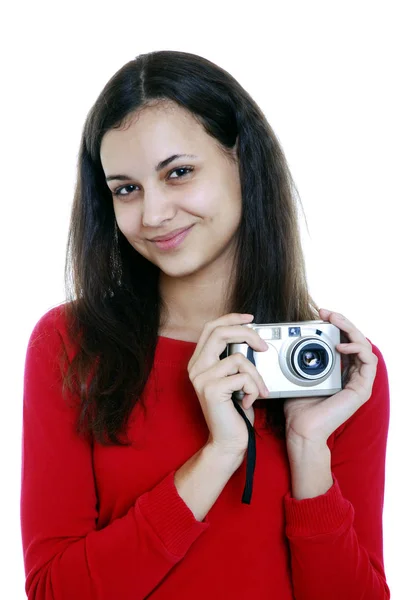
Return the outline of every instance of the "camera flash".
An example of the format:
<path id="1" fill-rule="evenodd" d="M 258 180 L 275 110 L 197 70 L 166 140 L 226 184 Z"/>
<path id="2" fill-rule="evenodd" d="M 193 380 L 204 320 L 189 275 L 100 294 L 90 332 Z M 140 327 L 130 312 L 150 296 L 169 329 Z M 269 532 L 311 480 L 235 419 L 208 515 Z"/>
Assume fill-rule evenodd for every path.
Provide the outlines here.
<path id="1" fill-rule="evenodd" d="M 264 326 L 263 329 L 263 334 L 261 337 L 265 340 L 272 340 L 281 339 L 281 328 L 279 327 L 274 327 L 270 328 Z M 259 333 L 258 329 L 257 330 Z"/>

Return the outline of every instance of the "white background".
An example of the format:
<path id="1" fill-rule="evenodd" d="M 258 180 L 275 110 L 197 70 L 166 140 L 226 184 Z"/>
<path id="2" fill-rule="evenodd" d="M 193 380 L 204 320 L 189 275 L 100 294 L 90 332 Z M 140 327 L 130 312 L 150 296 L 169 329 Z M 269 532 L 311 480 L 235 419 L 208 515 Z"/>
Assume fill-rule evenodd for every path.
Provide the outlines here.
<path id="1" fill-rule="evenodd" d="M 23 600 L 25 596 L 19 513 L 23 369 L 28 338 L 37 320 L 52 307 L 64 300 L 63 275 L 66 243 L 80 137 L 85 117 L 106 82 L 120 67 L 140 54 L 161 49 L 181 50 L 202 55 L 228 70 L 260 105 L 281 142 L 300 194 L 310 231 L 301 220 L 310 288 L 317 305 L 342 312 L 382 351 L 388 369 L 391 397 L 391 420 L 387 456 L 384 519 L 384 548 L 386 572 L 393 599 L 401 598 L 399 567 L 400 514 L 399 497 L 400 410 L 399 349 L 400 205 L 400 21 L 397 15 L 398 2 L 287 2 L 248 2 L 241 5 L 219 2 L 186 3 L 80 2 L 77 6 L 55 2 L 24 2 L 2 9 L 1 176 L 1 223 L 2 323 L 1 368 L 2 396 L 1 475 L 0 598 Z"/>

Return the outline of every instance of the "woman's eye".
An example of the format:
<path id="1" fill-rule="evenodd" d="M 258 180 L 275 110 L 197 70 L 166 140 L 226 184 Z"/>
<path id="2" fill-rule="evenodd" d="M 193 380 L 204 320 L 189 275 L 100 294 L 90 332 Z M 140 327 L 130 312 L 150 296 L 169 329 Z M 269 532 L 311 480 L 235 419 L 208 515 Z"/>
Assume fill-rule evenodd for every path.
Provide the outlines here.
<path id="1" fill-rule="evenodd" d="M 177 177 L 173 177 L 172 179 L 178 179 L 183 177 L 187 175 L 188 173 L 193 171 L 193 167 L 181 167 L 175 169 L 168 174 L 170 175 L 173 173 L 181 171 L 185 171 L 186 172 L 182 175 Z M 124 193 L 122 193 L 123 190 L 127 190 L 129 188 L 137 187 L 133 184 L 129 184 L 131 185 L 124 186 L 117 189 L 115 191 L 112 195 L 119 196 L 128 196 L 130 192 Z"/>
<path id="2" fill-rule="evenodd" d="M 191 167 L 182 167 L 175 169 L 169 173 L 171 174 L 175 172 L 182 171 L 186 171 L 183 176 L 185 176 L 189 172 L 193 171 L 193 168 Z M 182 177 L 177 177 L 180 178 Z"/>
<path id="3" fill-rule="evenodd" d="M 128 193 L 120 193 L 123 192 L 121 191 L 130 187 L 136 187 L 131 184 L 132 185 L 125 186 L 117 189 L 113 194 L 113 195 L 118 196 L 126 196 L 130 194 Z"/>

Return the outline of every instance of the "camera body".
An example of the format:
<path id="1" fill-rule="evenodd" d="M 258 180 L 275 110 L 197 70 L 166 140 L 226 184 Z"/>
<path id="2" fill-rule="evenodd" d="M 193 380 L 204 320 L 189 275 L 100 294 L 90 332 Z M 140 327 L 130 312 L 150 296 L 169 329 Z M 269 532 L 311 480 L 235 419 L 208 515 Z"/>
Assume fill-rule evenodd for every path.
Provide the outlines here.
<path id="1" fill-rule="evenodd" d="M 227 356 L 239 352 L 245 356 L 253 363 L 265 382 L 269 390 L 269 398 L 288 398 L 320 396 L 330 396 L 342 390 L 341 374 L 341 354 L 334 348 L 340 341 L 340 329 L 328 322 L 321 320 L 283 323 L 261 324 L 250 323 L 242 326 L 253 328 L 268 345 L 268 350 L 259 352 L 250 347 L 247 343 L 231 343 L 227 345 Z M 245 394 L 242 390 L 233 393 L 234 400 L 242 400 Z"/>

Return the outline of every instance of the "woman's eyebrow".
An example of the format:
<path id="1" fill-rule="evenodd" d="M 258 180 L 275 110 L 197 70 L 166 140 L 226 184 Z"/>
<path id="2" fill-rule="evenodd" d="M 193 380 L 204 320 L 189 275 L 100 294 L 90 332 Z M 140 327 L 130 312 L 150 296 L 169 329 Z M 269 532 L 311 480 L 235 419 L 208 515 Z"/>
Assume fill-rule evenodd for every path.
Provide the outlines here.
<path id="1" fill-rule="evenodd" d="M 178 158 L 183 158 L 181 157 L 190 158 L 199 158 L 195 155 L 189 154 L 175 154 L 159 162 L 155 167 L 155 171 L 158 172 L 160 171 L 170 163 Z M 132 178 L 126 175 L 118 174 L 116 175 L 110 175 L 106 177 L 106 181 L 114 180 L 125 181 L 132 179 Z"/>

